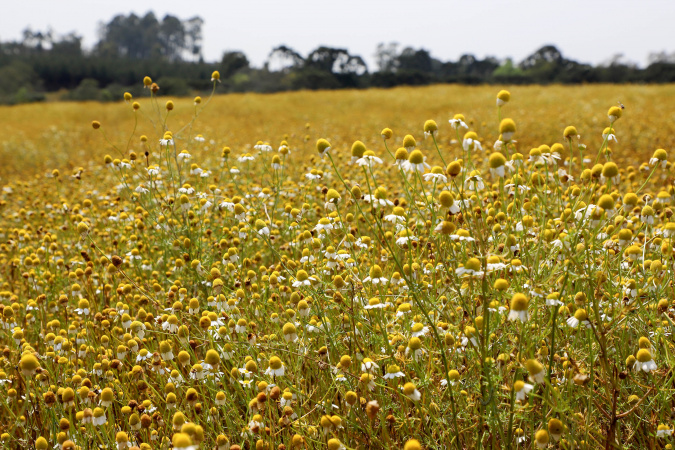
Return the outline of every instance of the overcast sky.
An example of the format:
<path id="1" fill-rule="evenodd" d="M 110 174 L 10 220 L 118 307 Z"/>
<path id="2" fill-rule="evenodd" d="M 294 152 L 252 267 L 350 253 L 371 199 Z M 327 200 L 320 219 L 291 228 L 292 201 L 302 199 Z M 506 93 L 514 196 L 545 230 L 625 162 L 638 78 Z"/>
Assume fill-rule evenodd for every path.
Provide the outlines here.
<path id="1" fill-rule="evenodd" d="M 627 60 L 644 65 L 650 52 L 675 52 L 675 0 L 571 0 L 521 0 L 517 1 L 481 0 L 468 1 L 434 0 L 405 1 L 401 0 L 255 0 L 241 1 L 167 0 L 150 2 L 138 0 L 0 0 L 0 41 L 19 39 L 24 29 L 45 30 L 50 27 L 58 34 L 75 31 L 84 37 L 84 46 L 89 49 L 97 40 L 98 23 L 109 20 L 116 14 L 133 12 L 141 16 L 152 9 L 160 20 L 167 13 L 185 19 L 198 15 L 204 19 L 203 55 L 207 61 L 219 60 L 224 50 L 242 50 L 254 65 L 261 66 L 273 47 L 283 43 L 304 55 L 320 45 L 345 48 L 365 59 L 371 70 L 376 70 L 373 54 L 378 43 L 395 41 L 404 46 L 423 47 L 440 60 L 455 60 L 464 53 L 472 53 L 478 57 L 491 56 L 502 58 L 510 56 L 519 61 L 544 44 L 555 44 L 568 57 L 582 62 L 601 63 L 617 53 L 623 53 Z"/>

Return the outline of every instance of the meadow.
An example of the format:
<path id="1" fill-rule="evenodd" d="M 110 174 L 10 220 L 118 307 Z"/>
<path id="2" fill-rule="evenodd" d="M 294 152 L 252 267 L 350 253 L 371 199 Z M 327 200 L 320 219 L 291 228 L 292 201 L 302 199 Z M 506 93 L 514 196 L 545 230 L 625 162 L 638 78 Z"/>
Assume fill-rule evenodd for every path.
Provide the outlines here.
<path id="1" fill-rule="evenodd" d="M 152 80 L 145 79 L 145 95 L 113 104 L 56 102 L 0 108 L 0 316 L 0 440 L 5 448 L 110 449 L 449 449 L 454 448 L 671 449 L 674 439 L 675 345 L 673 167 L 670 160 L 675 144 L 675 86 L 602 85 L 490 87 L 438 86 L 384 90 L 242 94 L 186 99 L 157 98 Z"/>

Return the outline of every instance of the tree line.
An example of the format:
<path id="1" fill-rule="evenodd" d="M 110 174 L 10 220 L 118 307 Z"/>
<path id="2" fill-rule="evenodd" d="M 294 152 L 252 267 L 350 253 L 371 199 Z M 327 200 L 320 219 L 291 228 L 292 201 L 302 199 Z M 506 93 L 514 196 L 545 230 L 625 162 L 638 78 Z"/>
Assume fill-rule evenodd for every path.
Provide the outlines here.
<path id="1" fill-rule="evenodd" d="M 545 45 L 518 63 L 509 58 L 501 60 L 494 57 L 478 58 L 470 54 L 463 55 L 456 61 L 443 61 L 433 57 L 428 50 L 402 47 L 395 43 L 379 44 L 375 51 L 376 70 L 370 70 L 361 56 L 351 54 L 347 49 L 320 46 L 305 56 L 284 45 L 272 49 L 262 68 L 252 67 L 246 55 L 239 51 L 226 51 L 219 62 L 205 62 L 202 56 L 202 18 L 196 17 L 183 20 L 171 15 L 158 19 L 151 11 L 141 17 L 134 14 L 116 16 L 108 22 L 100 25 L 98 43 L 89 51 L 82 48 L 82 37 L 74 33 L 58 36 L 51 32 L 35 32 L 27 29 L 20 40 L 0 43 L 0 103 L 11 104 L 44 100 L 49 92 L 61 92 L 61 99 L 110 101 L 119 99 L 125 90 L 138 95 L 141 79 L 146 75 L 152 76 L 160 86 L 159 94 L 179 96 L 208 91 L 212 88 L 209 75 L 215 70 L 220 71 L 222 81 L 217 88 L 218 92 L 273 92 L 304 89 L 325 89 L 387 87 L 441 83 L 483 84 L 616 83 L 675 83 L 675 54 L 657 53 L 650 55 L 649 65 L 645 69 L 623 61 L 619 55 L 599 65 L 584 64 L 565 57 L 555 46 Z"/>

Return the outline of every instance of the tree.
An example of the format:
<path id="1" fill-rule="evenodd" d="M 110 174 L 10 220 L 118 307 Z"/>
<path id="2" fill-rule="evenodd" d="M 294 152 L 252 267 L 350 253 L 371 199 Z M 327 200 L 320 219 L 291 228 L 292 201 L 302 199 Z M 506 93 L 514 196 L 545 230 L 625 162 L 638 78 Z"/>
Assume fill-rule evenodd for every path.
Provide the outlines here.
<path id="1" fill-rule="evenodd" d="M 648 59 L 648 64 L 651 65 L 657 63 L 675 64 L 675 51 L 670 53 L 670 54 L 664 51 L 659 52 L 653 52 L 649 54 Z"/>
<path id="2" fill-rule="evenodd" d="M 232 51 L 230 52 L 225 52 L 221 60 L 220 69 L 221 76 L 226 79 L 232 76 L 238 72 L 249 68 L 250 66 L 249 62 L 245 54 L 239 51 Z"/>
<path id="3" fill-rule="evenodd" d="M 392 42 L 388 44 L 379 43 L 374 54 L 379 73 L 388 72 L 394 72 L 399 68 L 398 49 L 399 44 L 395 42 Z"/>
<path id="4" fill-rule="evenodd" d="M 521 82 L 525 79 L 525 75 L 523 70 L 516 66 L 511 58 L 507 58 L 504 62 L 492 72 L 492 76 L 495 80 L 499 82 L 510 83 L 517 83 Z"/>
<path id="5" fill-rule="evenodd" d="M 544 66 L 557 66 L 563 62 L 563 57 L 561 52 L 553 45 L 547 45 L 540 48 L 532 54 L 527 57 L 520 63 L 520 67 L 525 70 L 540 68 Z"/>
<path id="6" fill-rule="evenodd" d="M 54 40 L 52 43 L 52 53 L 65 56 L 75 57 L 79 57 L 83 56 L 82 47 L 82 37 L 73 32 L 62 36 L 60 40 Z"/>
<path id="7" fill-rule="evenodd" d="M 8 65 L 0 65 L 0 103 L 12 103 L 21 102 L 16 97 L 19 91 L 23 89 L 26 92 L 34 92 L 35 87 L 39 85 L 40 81 L 37 75 L 31 66 L 25 62 L 15 61 Z"/>
<path id="8" fill-rule="evenodd" d="M 99 33 L 100 39 L 96 47 L 96 54 L 105 57 L 124 57 L 132 59 L 165 59 L 169 61 L 181 61 L 187 54 L 198 59 L 201 55 L 201 45 L 203 20 L 197 16 L 184 22 L 172 15 L 166 15 L 160 23 L 152 12 L 148 12 L 145 16 L 139 17 L 132 13 L 128 16 L 120 15 L 115 16 L 109 23 L 100 25 Z"/>
<path id="9" fill-rule="evenodd" d="M 358 87 L 361 76 L 367 73 L 367 66 L 361 57 L 356 55 L 352 55 L 345 49 L 321 46 L 310 53 L 305 60 L 304 66 L 298 72 L 309 85 L 313 89 L 332 89 L 342 87 Z"/>
<path id="10" fill-rule="evenodd" d="M 561 52 L 554 46 L 548 45 L 542 47 L 526 58 L 518 66 L 524 70 L 526 74 L 533 81 L 539 83 L 548 83 L 554 81 L 559 76 L 565 62 Z"/>
<path id="11" fill-rule="evenodd" d="M 176 61 L 182 59 L 182 54 L 186 45 L 186 31 L 184 25 L 176 16 L 166 15 L 159 25 L 157 38 L 160 49 L 161 55 L 171 61 Z"/>
<path id="12" fill-rule="evenodd" d="M 327 47 L 321 46 L 310 53 L 305 61 L 306 67 L 310 67 L 319 70 L 335 74 L 354 75 L 361 75 L 367 72 L 367 67 L 361 56 L 352 55 L 345 49 Z"/>
<path id="13" fill-rule="evenodd" d="M 26 28 L 23 32 L 23 38 L 22 43 L 25 47 L 39 51 L 47 50 L 51 49 L 53 41 L 53 31 L 50 29 L 43 33 L 42 31 L 33 32 L 30 28 Z"/>
<path id="14" fill-rule="evenodd" d="M 100 25 L 100 39 L 93 52 L 83 52 L 81 37 L 74 33 L 58 36 L 50 30 L 42 31 L 25 30 L 20 40 L 0 43 L 0 104 L 42 100 L 46 91 L 71 90 L 67 98 L 85 98 L 101 100 L 120 99 L 125 91 L 137 96 L 144 92 L 140 80 L 147 74 L 160 85 L 159 95 L 191 95 L 212 90 L 210 75 L 215 69 L 220 71 L 223 83 L 218 84 L 217 92 L 273 92 L 298 89 L 328 89 L 424 85 L 432 83 L 548 83 L 647 82 L 656 83 L 675 82 L 675 53 L 660 52 L 650 55 L 649 67 L 642 69 L 616 55 L 605 63 L 594 67 L 565 58 L 556 47 L 549 45 L 540 48 L 517 65 L 510 58 L 502 62 L 492 56 L 481 59 L 466 53 L 455 61 L 441 61 L 432 57 L 428 50 L 409 47 L 401 49 L 396 42 L 378 44 L 374 55 L 378 70 L 370 74 L 363 59 L 345 49 L 322 46 L 314 49 L 306 58 L 284 44 L 273 49 L 262 69 L 252 68 L 245 54 L 240 51 L 226 51 L 219 62 L 204 62 L 201 56 L 203 19 L 196 17 L 184 20 L 168 14 L 160 20 L 150 12 L 144 15 L 119 15 Z"/>
<path id="15" fill-rule="evenodd" d="M 671 83 L 675 82 L 675 62 L 662 62 L 658 61 L 651 64 L 643 71 L 642 78 L 645 81 L 653 83 Z"/>
<path id="16" fill-rule="evenodd" d="M 410 47 L 406 47 L 400 54 L 398 57 L 398 69 L 402 71 L 416 71 L 426 73 L 432 72 L 432 59 L 428 51 L 424 49 L 416 50 Z"/>
<path id="17" fill-rule="evenodd" d="M 185 35 L 186 37 L 184 49 L 196 60 L 201 60 L 202 54 L 202 42 L 203 38 L 202 29 L 204 21 L 201 17 L 197 16 L 191 18 L 184 22 Z"/>
<path id="18" fill-rule="evenodd" d="M 296 51 L 284 45 L 277 46 L 271 51 L 265 64 L 265 68 L 270 71 L 275 71 L 288 72 L 302 67 L 304 63 L 304 58 Z"/>

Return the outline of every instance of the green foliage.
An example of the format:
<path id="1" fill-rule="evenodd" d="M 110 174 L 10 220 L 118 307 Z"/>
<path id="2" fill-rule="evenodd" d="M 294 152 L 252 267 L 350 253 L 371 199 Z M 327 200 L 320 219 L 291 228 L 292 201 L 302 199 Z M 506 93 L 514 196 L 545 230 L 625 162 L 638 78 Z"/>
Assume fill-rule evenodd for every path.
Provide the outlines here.
<path id="1" fill-rule="evenodd" d="M 222 77 L 229 78 L 242 71 L 249 69 L 249 62 L 245 54 L 238 51 L 231 52 L 224 52 L 219 69 Z"/>
<path id="2" fill-rule="evenodd" d="M 371 73 L 361 56 L 350 54 L 347 49 L 320 46 L 305 56 L 283 44 L 274 48 L 262 68 L 252 68 L 246 54 L 240 51 L 226 51 L 218 63 L 206 63 L 201 57 L 203 20 L 198 17 L 183 20 L 168 14 L 160 21 L 151 11 L 142 16 L 118 15 L 100 27 L 101 38 L 91 53 L 85 53 L 81 46 L 81 37 L 73 33 L 57 38 L 50 32 L 25 31 L 22 42 L 0 42 L 0 103 L 11 104 L 44 99 L 44 92 L 71 90 L 63 98 L 71 100 L 92 100 L 105 101 L 117 99 L 125 92 L 139 89 L 139 82 L 144 76 L 159 77 L 160 95 L 186 96 L 210 91 L 209 75 L 215 70 L 220 71 L 222 83 L 218 85 L 217 92 L 274 92 L 290 90 L 412 86 L 441 83 L 481 84 L 485 83 L 518 84 L 630 83 L 634 82 L 667 83 L 675 81 L 675 58 L 665 54 L 652 55 L 651 64 L 643 70 L 623 62 L 617 56 L 610 64 L 595 67 L 565 58 L 555 46 L 545 45 L 517 64 L 509 58 L 503 61 L 493 57 L 480 59 L 470 54 L 463 55 L 456 61 L 442 61 L 433 57 L 427 49 L 407 47 L 400 49 L 397 43 L 379 44 L 374 54 L 378 70 Z"/>
<path id="3" fill-rule="evenodd" d="M 163 92 L 164 95 L 179 96 L 186 96 L 190 94 L 190 88 L 186 80 L 178 77 L 163 77 L 159 79 L 158 78 L 157 82 Z"/>
<path id="4" fill-rule="evenodd" d="M 89 78 L 85 79 L 74 89 L 62 96 L 62 99 L 67 100 L 81 101 L 94 100 L 102 100 L 103 98 L 102 89 L 99 88 L 99 84 L 97 80 Z"/>
<path id="5" fill-rule="evenodd" d="M 40 81 L 35 72 L 30 65 L 20 61 L 15 61 L 10 64 L 0 68 L 0 103 L 10 104 L 23 103 L 34 101 L 40 101 L 44 99 L 44 94 L 37 92 L 35 88 L 39 88 Z"/>

